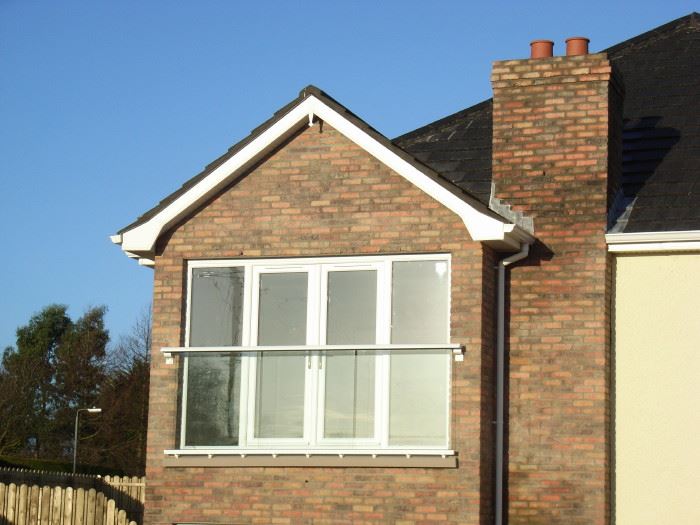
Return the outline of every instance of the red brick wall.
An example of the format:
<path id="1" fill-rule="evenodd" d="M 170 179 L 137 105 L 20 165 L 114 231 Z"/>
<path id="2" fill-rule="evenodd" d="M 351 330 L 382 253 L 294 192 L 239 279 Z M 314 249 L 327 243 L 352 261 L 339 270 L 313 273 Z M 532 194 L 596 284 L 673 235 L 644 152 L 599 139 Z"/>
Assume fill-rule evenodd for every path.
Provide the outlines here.
<path id="1" fill-rule="evenodd" d="M 609 181 L 609 171 L 615 174 L 619 160 L 619 133 L 609 134 L 610 129 L 620 129 L 621 97 L 605 55 L 496 62 L 493 69 L 493 175 L 497 197 L 533 218 L 538 242 L 528 259 L 511 270 L 508 337 L 509 363 L 508 511 L 510 524 L 601 524 L 609 522 L 610 333 L 610 262 L 604 238 L 609 190 L 614 191 L 615 181 Z"/>
<path id="2" fill-rule="evenodd" d="M 198 522 L 241 523 L 486 523 L 492 512 L 492 428 L 493 254 L 472 241 L 459 218 L 326 125 L 316 125 L 299 133 L 246 176 L 235 183 L 160 240 L 155 265 L 153 323 L 153 353 L 148 443 L 146 523 Z M 453 364 L 452 405 L 452 441 L 460 456 L 458 469 L 304 468 L 164 468 L 162 450 L 176 447 L 178 365 L 166 365 L 158 349 L 183 344 L 185 261 L 195 258 L 212 258 L 339 255 L 446 252 L 452 253 L 452 341 L 467 345 L 465 362 Z"/>

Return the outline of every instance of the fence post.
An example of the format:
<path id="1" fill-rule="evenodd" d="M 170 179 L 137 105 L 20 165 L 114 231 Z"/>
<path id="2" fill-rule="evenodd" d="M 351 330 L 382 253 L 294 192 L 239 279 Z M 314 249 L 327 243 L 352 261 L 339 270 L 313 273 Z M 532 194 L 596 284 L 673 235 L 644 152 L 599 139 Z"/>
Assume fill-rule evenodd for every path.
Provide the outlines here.
<path id="1" fill-rule="evenodd" d="M 0 525 L 119 525 L 137 525 L 143 520 L 143 511 L 145 479 L 141 477 L 117 476 L 94 477 L 90 476 L 66 476 L 57 473 L 0 468 Z M 8 473 L 22 480 L 21 483 L 7 482 Z M 67 483 L 72 482 L 75 486 L 61 487 L 53 483 Z"/>
<path id="2" fill-rule="evenodd" d="M 50 525 L 51 504 L 52 506 L 51 495 L 51 487 L 44 485 L 41 489 L 41 504 L 40 525 Z"/>
<path id="3" fill-rule="evenodd" d="M 72 487 L 66 487 L 64 491 L 64 498 L 63 521 L 63 525 L 71 525 L 72 521 L 73 513 L 73 493 L 74 491 Z"/>
<path id="4" fill-rule="evenodd" d="M 19 487 L 18 493 L 19 497 L 17 498 L 18 502 L 18 509 L 16 515 L 16 525 L 27 525 L 27 509 L 28 489 L 27 485 L 22 484 Z"/>
<path id="5" fill-rule="evenodd" d="M 95 525 L 96 507 L 96 491 L 93 487 L 87 491 L 87 505 L 86 523 L 89 525 Z"/>
<path id="6" fill-rule="evenodd" d="M 115 525 L 115 502 L 112 498 L 107 501 L 107 506 L 106 525 Z"/>
<path id="7" fill-rule="evenodd" d="M 40 487 L 37 485 L 32 485 L 29 490 L 28 505 L 28 514 L 27 512 L 28 520 L 27 524 L 36 525 L 38 521 L 39 512 L 40 508 Z"/>
<path id="8" fill-rule="evenodd" d="M 63 489 L 60 487 L 52 487 L 52 502 L 51 521 L 51 525 L 62 525 L 63 499 Z"/>

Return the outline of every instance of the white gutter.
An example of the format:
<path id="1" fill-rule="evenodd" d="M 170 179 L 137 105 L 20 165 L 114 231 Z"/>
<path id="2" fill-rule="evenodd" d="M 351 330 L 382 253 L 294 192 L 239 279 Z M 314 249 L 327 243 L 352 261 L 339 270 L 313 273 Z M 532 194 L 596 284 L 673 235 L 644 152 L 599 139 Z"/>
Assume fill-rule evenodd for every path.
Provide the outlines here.
<path id="1" fill-rule="evenodd" d="M 495 525 L 502 525 L 503 521 L 504 505 L 504 450 L 505 431 L 504 424 L 505 392 L 505 289 L 506 267 L 527 257 L 529 253 L 530 244 L 523 243 L 519 252 L 499 261 L 498 265 L 497 286 L 497 330 L 496 395 L 496 416 L 495 489 Z"/>
<path id="2" fill-rule="evenodd" d="M 628 253 L 661 252 L 694 251 L 700 250 L 700 230 L 691 230 L 687 231 L 647 232 L 625 233 L 618 233 L 606 234 L 605 238 L 608 245 L 608 251 L 612 253 Z"/>

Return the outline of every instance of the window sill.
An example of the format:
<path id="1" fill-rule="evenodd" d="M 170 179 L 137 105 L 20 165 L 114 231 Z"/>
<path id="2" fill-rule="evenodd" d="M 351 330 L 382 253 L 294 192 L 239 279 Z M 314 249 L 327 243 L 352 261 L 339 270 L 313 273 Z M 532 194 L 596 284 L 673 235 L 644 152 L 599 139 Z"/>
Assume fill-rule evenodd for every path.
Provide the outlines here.
<path id="1" fill-rule="evenodd" d="M 410 468 L 456 468 L 458 464 L 456 453 L 452 451 L 415 450 L 411 451 L 354 451 L 343 453 L 320 451 L 307 452 L 293 451 L 266 452 L 258 451 L 248 451 L 237 453 L 219 450 L 165 450 L 164 467 L 209 467 L 213 468 L 222 467 L 349 467 Z"/>

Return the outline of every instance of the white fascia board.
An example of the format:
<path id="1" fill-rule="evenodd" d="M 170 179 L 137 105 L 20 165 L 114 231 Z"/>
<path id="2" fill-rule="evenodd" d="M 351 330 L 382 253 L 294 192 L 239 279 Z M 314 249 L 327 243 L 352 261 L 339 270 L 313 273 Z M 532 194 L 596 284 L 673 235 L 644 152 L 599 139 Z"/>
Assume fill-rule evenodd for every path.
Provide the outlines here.
<path id="1" fill-rule="evenodd" d="M 610 245 L 608 247 L 608 251 L 612 253 L 632 253 L 655 252 L 677 252 L 700 251 L 700 241 L 696 241 L 694 242 L 672 242 L 650 243 L 637 243 Z"/>
<path id="2" fill-rule="evenodd" d="M 511 232 L 519 228 L 514 225 L 503 222 L 478 210 L 444 187 L 395 153 L 318 99 L 311 97 L 313 110 L 316 115 L 387 166 L 459 216 L 462 220 L 473 240 L 483 242 L 491 241 L 497 243 L 503 243 L 515 249 L 519 248 L 520 242 L 512 238 Z"/>
<path id="3" fill-rule="evenodd" d="M 700 230 L 692 230 L 690 231 L 646 232 L 624 233 L 606 234 L 606 241 L 608 245 L 608 251 L 614 253 L 670 252 L 689 251 L 696 251 L 700 250 Z"/>
<path id="4" fill-rule="evenodd" d="M 330 107 L 314 96 L 310 96 L 192 187 L 147 221 L 119 235 L 112 236 L 113 242 L 120 244 L 124 252 L 138 253 L 142 260 L 151 261 L 156 241 L 167 228 L 204 201 L 263 154 L 287 138 L 302 125 L 311 124 L 314 114 L 326 122 L 350 140 L 459 216 L 464 223 L 472 239 L 476 241 L 489 243 L 497 249 L 519 249 L 521 242 L 532 243 L 533 237 L 517 226 L 497 219 L 476 209 L 392 151 Z"/>
<path id="5" fill-rule="evenodd" d="M 218 189 L 224 185 L 243 168 L 257 158 L 259 154 L 274 146 L 281 139 L 287 136 L 298 128 L 300 123 L 309 116 L 307 101 L 304 101 L 253 140 L 234 155 L 215 169 L 195 185 L 146 222 L 122 234 L 122 249 L 126 251 L 151 253 L 160 234 L 170 225 L 203 201 Z"/>

